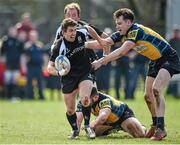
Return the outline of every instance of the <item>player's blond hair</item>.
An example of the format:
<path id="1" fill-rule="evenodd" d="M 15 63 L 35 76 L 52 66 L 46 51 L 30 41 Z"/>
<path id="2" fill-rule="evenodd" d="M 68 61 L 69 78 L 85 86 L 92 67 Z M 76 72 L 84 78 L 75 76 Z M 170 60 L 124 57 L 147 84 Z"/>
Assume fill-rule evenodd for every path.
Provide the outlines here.
<path id="1" fill-rule="evenodd" d="M 80 16 L 81 10 L 80 5 L 77 3 L 73 3 L 75 2 L 71 3 L 70 3 L 65 6 L 64 10 L 64 14 L 66 14 L 67 10 L 70 9 L 76 9 L 78 13 L 78 16 Z"/>

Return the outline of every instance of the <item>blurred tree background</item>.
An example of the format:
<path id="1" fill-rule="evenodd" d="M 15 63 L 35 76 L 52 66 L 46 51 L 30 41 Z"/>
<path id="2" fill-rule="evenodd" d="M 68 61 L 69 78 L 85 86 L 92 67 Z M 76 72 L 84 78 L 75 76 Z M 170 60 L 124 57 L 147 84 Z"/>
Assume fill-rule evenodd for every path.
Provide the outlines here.
<path id="1" fill-rule="evenodd" d="M 126 7 L 131 8 L 135 12 L 136 16 L 136 22 L 149 26 L 156 30 L 163 35 L 165 34 L 165 18 L 166 0 L 0 0 L 0 37 L 6 34 L 9 27 L 14 25 L 21 20 L 21 17 L 24 12 L 29 12 L 31 15 L 31 19 L 36 27 L 40 34 L 40 38 L 42 42 L 46 43 L 50 42 L 55 32 L 62 20 L 64 15 L 63 11 L 65 5 L 71 2 L 77 2 L 80 4 L 82 12 L 81 15 L 81 19 L 90 23 L 98 27 L 103 30 L 106 27 L 110 27 L 115 31 L 115 27 L 113 19 L 113 12 L 119 8 Z"/>

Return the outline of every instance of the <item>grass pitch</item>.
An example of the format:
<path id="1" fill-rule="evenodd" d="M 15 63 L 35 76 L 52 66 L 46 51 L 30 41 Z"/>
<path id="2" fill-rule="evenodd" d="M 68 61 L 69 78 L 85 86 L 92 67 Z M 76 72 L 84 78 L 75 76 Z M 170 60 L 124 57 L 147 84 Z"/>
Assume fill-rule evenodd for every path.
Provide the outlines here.
<path id="1" fill-rule="evenodd" d="M 67 136 L 70 132 L 70 127 L 66 119 L 65 114 L 65 106 L 63 101 L 29 101 L 13 102 L 0 100 L 0 144 L 180 144 L 180 100 L 173 99 L 171 96 L 166 96 L 166 112 L 165 119 L 168 136 L 162 141 L 158 142 L 147 139 L 136 139 L 121 131 L 117 133 L 112 134 L 106 137 L 100 137 L 93 140 L 87 139 L 83 130 L 80 134 L 80 139 L 76 140 L 71 140 L 67 139 Z M 148 128 L 151 123 L 151 117 L 149 112 L 144 101 L 142 93 L 139 93 L 134 101 L 125 101 L 134 111 L 137 118 Z"/>

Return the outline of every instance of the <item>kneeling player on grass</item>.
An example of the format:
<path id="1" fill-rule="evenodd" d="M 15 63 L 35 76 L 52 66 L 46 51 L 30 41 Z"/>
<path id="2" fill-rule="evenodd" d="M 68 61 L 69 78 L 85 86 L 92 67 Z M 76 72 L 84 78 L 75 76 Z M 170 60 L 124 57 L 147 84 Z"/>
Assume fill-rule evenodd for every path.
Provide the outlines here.
<path id="1" fill-rule="evenodd" d="M 93 128 L 96 134 L 96 136 L 100 136 L 107 135 L 115 131 L 122 130 L 123 130 L 128 133 L 134 137 L 144 137 L 145 135 L 145 127 L 134 117 L 134 113 L 133 112 L 128 106 L 128 105 L 122 102 L 117 100 L 110 96 L 97 91 L 98 90 L 94 87 L 92 88 L 91 97 L 91 102 L 92 108 L 91 113 L 97 116 L 95 120 L 90 123 L 91 128 Z M 81 108 L 82 106 L 80 101 L 77 106 L 77 112 L 76 110 L 77 115 L 77 119 L 79 127 L 80 127 L 83 117 L 82 110 L 81 112 Z"/>

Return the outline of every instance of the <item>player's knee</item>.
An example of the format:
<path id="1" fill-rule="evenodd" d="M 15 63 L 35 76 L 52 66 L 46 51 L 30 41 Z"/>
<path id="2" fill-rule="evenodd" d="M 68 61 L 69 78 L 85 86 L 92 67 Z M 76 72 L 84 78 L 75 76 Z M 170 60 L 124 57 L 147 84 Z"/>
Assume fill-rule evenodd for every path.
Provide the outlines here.
<path id="1" fill-rule="evenodd" d="M 146 129 L 143 125 L 142 127 L 138 127 L 137 130 L 137 137 L 140 138 L 146 137 L 145 136 Z"/>
<path id="2" fill-rule="evenodd" d="M 90 102 L 89 97 L 85 96 L 84 96 L 82 97 L 81 98 L 81 102 L 84 107 L 88 107 L 90 104 Z"/>
<path id="3" fill-rule="evenodd" d="M 73 108 L 69 108 L 68 110 L 67 108 L 67 114 L 69 115 L 73 115 L 75 111 Z"/>
<path id="4" fill-rule="evenodd" d="M 145 101 L 147 102 L 151 102 L 151 98 L 152 94 L 148 93 L 145 93 L 144 96 Z"/>
<path id="5" fill-rule="evenodd" d="M 145 137 L 145 135 L 142 131 L 138 131 L 136 137 L 137 138 L 141 138 Z"/>
<path id="6" fill-rule="evenodd" d="M 156 99 L 157 98 L 160 96 L 160 92 L 158 88 L 154 87 L 153 88 L 153 93 Z"/>
<path id="7" fill-rule="evenodd" d="M 128 133 L 134 137 L 135 137 L 136 139 L 137 135 L 135 131 L 134 126 L 133 124 L 128 124 L 127 127 Z"/>

